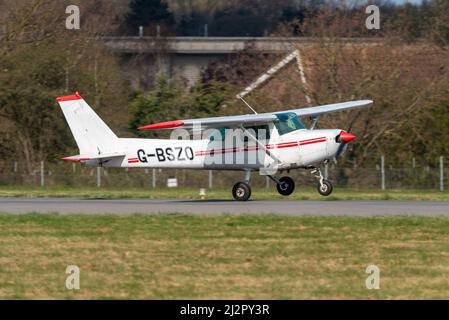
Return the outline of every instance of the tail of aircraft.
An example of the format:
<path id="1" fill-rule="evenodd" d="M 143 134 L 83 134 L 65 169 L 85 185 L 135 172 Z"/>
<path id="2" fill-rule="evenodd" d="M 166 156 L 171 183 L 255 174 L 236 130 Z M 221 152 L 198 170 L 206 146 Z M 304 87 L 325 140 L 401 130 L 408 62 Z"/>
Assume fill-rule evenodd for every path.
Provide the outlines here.
<path id="1" fill-rule="evenodd" d="M 78 92 L 77 94 L 56 98 L 61 108 L 79 149 L 81 155 L 94 155 L 105 154 L 114 151 L 114 147 L 117 147 L 118 138 L 113 132 L 84 100 Z"/>

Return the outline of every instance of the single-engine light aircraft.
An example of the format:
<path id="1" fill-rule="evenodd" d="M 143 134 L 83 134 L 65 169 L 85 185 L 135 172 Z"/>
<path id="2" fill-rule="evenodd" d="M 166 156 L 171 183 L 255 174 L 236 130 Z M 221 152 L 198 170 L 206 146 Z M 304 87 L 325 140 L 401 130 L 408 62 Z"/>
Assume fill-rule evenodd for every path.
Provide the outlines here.
<path id="1" fill-rule="evenodd" d="M 56 98 L 79 148 L 79 155 L 64 157 L 63 160 L 79 162 L 92 166 L 132 168 L 154 168 L 224 170 L 239 170 L 244 172 L 244 180 L 233 185 L 232 194 L 237 201 L 247 201 L 251 195 L 250 180 L 251 172 L 257 171 L 266 175 L 276 183 L 277 191 L 284 196 L 291 195 L 295 188 L 295 181 L 288 176 L 276 177 L 275 172 L 288 172 L 292 169 L 308 169 L 318 180 L 318 192 L 324 196 L 330 195 L 333 189 L 331 182 L 324 178 L 320 168 L 321 164 L 338 159 L 345 151 L 348 143 L 357 137 L 341 129 L 314 129 L 319 116 L 331 112 L 371 106 L 373 102 L 369 100 L 354 101 L 268 113 L 228 116 L 197 119 L 185 119 L 147 125 L 138 129 L 142 130 L 172 129 L 171 139 L 118 138 L 77 92 L 77 94 Z M 302 117 L 309 117 L 313 121 L 307 129 L 301 121 Z"/>

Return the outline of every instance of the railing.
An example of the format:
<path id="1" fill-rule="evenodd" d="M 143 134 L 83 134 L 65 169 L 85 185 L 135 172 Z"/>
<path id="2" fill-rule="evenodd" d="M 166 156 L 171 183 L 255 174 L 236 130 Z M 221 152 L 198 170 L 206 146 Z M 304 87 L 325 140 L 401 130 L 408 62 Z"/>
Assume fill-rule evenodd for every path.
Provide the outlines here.
<path id="1" fill-rule="evenodd" d="M 155 188 L 166 187 L 168 179 L 176 178 L 179 187 L 209 188 L 228 188 L 238 181 L 242 181 L 244 173 L 240 171 L 224 171 L 160 169 L 127 169 L 87 167 L 79 164 L 47 164 L 43 163 L 31 174 L 25 173 L 20 163 L 16 162 L 0 171 L 0 185 L 17 186 L 46 186 L 107 187 L 121 187 Z M 448 172 L 442 156 L 439 163 L 427 166 L 393 166 L 386 163 L 382 168 L 382 161 L 371 167 L 352 167 L 336 165 L 332 162 L 322 168 L 323 174 L 327 175 L 336 187 L 345 188 L 404 189 L 435 189 L 443 191 L 448 177 Z M 297 169 L 290 172 L 277 173 L 277 176 L 289 175 L 294 178 L 299 188 L 303 186 L 308 187 L 317 185 L 317 180 L 310 174 L 310 170 Z M 273 183 L 266 177 L 256 172 L 252 174 L 251 185 L 258 188 L 273 187 Z"/>
<path id="2" fill-rule="evenodd" d="M 235 53 L 245 49 L 269 53 L 284 53 L 292 50 L 295 45 L 308 46 L 317 44 L 327 40 L 322 38 L 292 37 L 179 37 L 119 36 L 115 37 L 111 36 L 106 36 L 101 39 L 108 48 L 116 52 L 131 53 L 154 52 L 163 48 L 165 52 L 172 53 L 197 54 L 224 54 Z M 340 38 L 339 41 L 353 45 L 358 45 L 369 46 L 378 44 L 384 41 L 382 38 Z"/>

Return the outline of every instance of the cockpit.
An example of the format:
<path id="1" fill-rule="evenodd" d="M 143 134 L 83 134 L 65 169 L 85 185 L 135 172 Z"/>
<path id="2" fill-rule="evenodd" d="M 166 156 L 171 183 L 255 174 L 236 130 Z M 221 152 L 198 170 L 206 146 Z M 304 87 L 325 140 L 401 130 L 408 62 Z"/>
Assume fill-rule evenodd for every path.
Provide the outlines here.
<path id="1" fill-rule="evenodd" d="M 275 121 L 274 122 L 274 123 L 279 133 L 279 135 L 283 135 L 297 130 L 304 129 L 305 129 L 305 125 L 301 122 L 296 114 L 292 112 L 288 112 L 286 113 L 280 113 L 275 116 L 279 119 Z"/>

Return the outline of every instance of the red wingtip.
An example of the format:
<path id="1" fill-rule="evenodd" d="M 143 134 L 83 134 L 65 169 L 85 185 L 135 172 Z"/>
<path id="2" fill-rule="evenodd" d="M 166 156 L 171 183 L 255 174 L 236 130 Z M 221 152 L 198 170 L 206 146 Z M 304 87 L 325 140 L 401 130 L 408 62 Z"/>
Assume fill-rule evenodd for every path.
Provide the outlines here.
<path id="1" fill-rule="evenodd" d="M 63 96 L 56 98 L 57 102 L 69 101 L 78 100 L 82 99 L 81 95 L 77 92 L 73 95 L 65 96 Z"/>
<path id="2" fill-rule="evenodd" d="M 340 140 L 346 143 L 347 143 L 357 138 L 358 137 L 345 131 L 341 131 L 340 136 Z"/>
<path id="3" fill-rule="evenodd" d="M 153 124 L 145 126 L 139 127 L 138 130 L 148 130 L 167 129 L 172 128 L 179 127 L 184 125 L 184 122 L 180 121 L 168 121 L 170 122 L 165 122 Z"/>
<path id="4" fill-rule="evenodd" d="M 90 158 L 86 158 L 72 157 L 64 157 L 62 158 L 61 159 L 61 160 L 75 162 L 77 163 L 82 161 L 86 161 L 90 160 Z"/>

